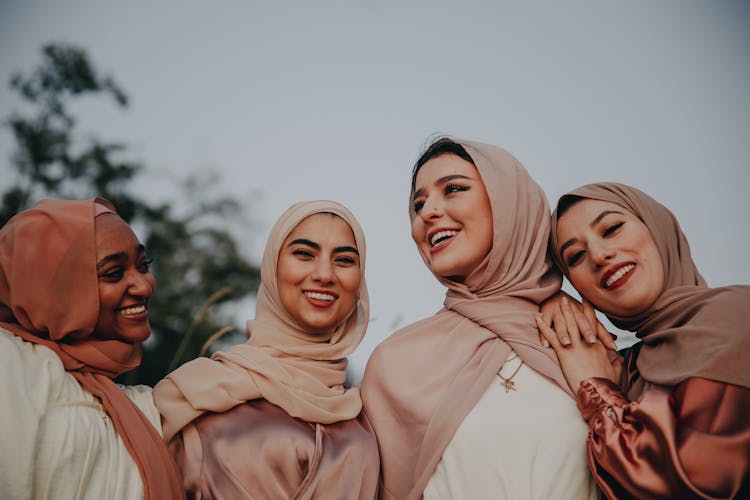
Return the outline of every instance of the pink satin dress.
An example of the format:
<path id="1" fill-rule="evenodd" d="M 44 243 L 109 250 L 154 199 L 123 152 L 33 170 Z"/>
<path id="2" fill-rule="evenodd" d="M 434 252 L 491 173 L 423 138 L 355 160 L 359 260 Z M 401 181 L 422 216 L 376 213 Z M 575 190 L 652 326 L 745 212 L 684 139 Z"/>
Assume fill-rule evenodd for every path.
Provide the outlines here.
<path id="1" fill-rule="evenodd" d="M 206 413 L 187 426 L 169 445 L 183 474 L 183 482 L 189 498 L 200 499 L 253 499 L 262 500 L 285 499 L 374 499 L 377 494 L 379 470 L 379 457 L 376 439 L 368 420 L 362 412 L 358 418 L 327 425 L 309 423 L 290 416 L 282 409 L 265 400 L 260 399 L 247 402 L 222 413 Z"/>

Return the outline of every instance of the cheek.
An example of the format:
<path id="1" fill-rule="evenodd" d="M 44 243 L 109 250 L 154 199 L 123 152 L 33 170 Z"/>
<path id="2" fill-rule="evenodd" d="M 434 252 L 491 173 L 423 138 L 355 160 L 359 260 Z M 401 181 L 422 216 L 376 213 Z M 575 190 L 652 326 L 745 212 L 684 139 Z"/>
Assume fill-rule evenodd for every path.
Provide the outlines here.
<path id="1" fill-rule="evenodd" d="M 339 280 L 343 290 L 355 298 L 358 293 L 361 282 L 360 272 L 359 268 L 350 268 L 339 274 Z"/>

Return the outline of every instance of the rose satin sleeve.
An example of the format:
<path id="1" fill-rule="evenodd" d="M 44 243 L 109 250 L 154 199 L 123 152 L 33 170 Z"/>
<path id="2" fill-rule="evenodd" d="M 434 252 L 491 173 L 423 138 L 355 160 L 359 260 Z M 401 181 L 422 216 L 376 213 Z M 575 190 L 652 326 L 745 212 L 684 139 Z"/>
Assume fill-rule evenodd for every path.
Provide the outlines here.
<path id="1" fill-rule="evenodd" d="M 587 450 L 590 467 L 600 487 L 609 498 L 634 498 L 645 499 L 668 498 L 750 498 L 750 389 L 700 378 L 691 378 L 674 387 L 673 392 L 658 387 L 647 390 L 639 402 L 630 402 L 614 383 L 604 379 L 593 378 L 583 382 L 577 394 L 578 406 L 590 429 L 587 441 Z"/>

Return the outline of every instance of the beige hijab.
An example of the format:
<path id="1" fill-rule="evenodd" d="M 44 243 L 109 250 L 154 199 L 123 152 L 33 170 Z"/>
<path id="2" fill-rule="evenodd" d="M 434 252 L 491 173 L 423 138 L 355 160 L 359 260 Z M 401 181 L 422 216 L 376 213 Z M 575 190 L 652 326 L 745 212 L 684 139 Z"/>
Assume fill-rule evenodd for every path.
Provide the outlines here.
<path id="1" fill-rule="evenodd" d="M 381 454 L 383 477 L 382 494 L 384 498 L 409 499 L 421 496 L 459 425 L 479 400 L 513 348 L 525 363 L 571 395 L 552 349 L 541 347 L 534 318 L 539 309 L 539 304 L 559 290 L 562 279 L 546 255 L 549 230 L 549 210 L 545 194 L 511 154 L 495 146 L 459 140 L 453 140 L 464 147 L 473 160 L 486 187 L 492 207 L 494 236 L 492 249 L 481 264 L 466 279 L 466 285 L 435 276 L 448 288 L 443 308 L 435 315 L 404 328 L 391 336 L 376 349 L 367 366 L 362 387 L 364 407 L 377 435 Z"/>
<path id="2" fill-rule="evenodd" d="M 631 317 L 607 315 L 617 327 L 635 332 L 642 341 L 636 364 L 641 375 L 645 381 L 665 386 L 674 386 L 690 377 L 698 377 L 750 387 L 750 365 L 745 358 L 750 351 L 750 287 L 739 286 L 708 288 L 692 260 L 688 243 L 675 217 L 668 209 L 640 190 L 626 185 L 614 183 L 597 183 L 580 187 L 560 197 L 575 196 L 614 203 L 636 215 L 647 226 L 659 250 L 664 270 L 664 283 L 661 295 L 651 307 Z M 558 251 L 557 230 L 557 209 L 552 217 L 551 251 L 559 267 L 567 276 L 568 270 Z M 627 388 L 630 399 L 636 399 L 640 394 L 643 384 Z"/>
<path id="3" fill-rule="evenodd" d="M 359 388 L 345 388 L 347 355 L 353 352 L 363 337 L 369 320 L 369 303 L 365 279 L 365 246 L 364 233 L 354 216 L 343 205 L 330 201 L 299 202 L 284 212 L 272 229 L 264 253 L 261 272 L 261 285 L 257 297 L 256 318 L 247 322 L 248 342 L 215 353 L 211 358 L 198 358 L 185 364 L 170 374 L 155 387 L 154 397 L 163 419 L 165 440 L 169 441 L 187 424 L 205 412 L 223 412 L 250 400 L 263 398 L 284 409 L 289 415 L 311 422 L 327 424 L 354 418 L 362 411 Z M 312 335 L 296 324 L 281 304 L 277 284 L 277 260 L 283 241 L 302 220 L 315 213 L 332 213 L 342 218 L 352 229 L 360 256 L 361 280 L 358 305 L 346 320 L 326 335 Z"/>
<path id="4" fill-rule="evenodd" d="M 144 415 L 111 379 L 138 366 L 141 359 L 141 345 L 122 341 L 97 339 L 94 331 L 100 310 L 96 254 L 95 217 L 104 213 L 116 213 L 113 205 L 107 200 L 97 198 L 86 200 L 42 200 L 34 207 L 17 214 L 0 231 L 0 326 L 26 341 L 45 346 L 58 355 L 66 371 L 72 375 L 85 390 L 99 399 L 140 472 L 146 499 L 184 498 L 177 467 L 157 431 Z"/>

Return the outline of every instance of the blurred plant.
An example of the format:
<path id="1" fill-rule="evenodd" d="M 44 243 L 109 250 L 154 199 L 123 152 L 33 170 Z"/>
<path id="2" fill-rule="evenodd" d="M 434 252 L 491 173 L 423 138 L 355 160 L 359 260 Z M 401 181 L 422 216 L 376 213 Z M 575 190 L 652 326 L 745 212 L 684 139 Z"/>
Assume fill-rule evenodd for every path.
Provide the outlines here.
<path id="1" fill-rule="evenodd" d="M 239 253 L 237 243 L 226 227 L 244 210 L 239 200 L 225 195 L 211 196 L 206 179 L 187 178 L 180 185 L 180 192 L 187 202 L 180 204 L 188 207 L 178 214 L 175 201 L 150 202 L 132 192 L 132 182 L 144 169 L 142 163 L 125 159 L 126 145 L 115 142 L 106 142 L 95 137 L 82 140 L 76 129 L 76 121 L 68 109 L 75 99 L 94 96 L 109 97 L 122 109 L 128 105 L 128 97 L 111 77 L 99 75 L 84 50 L 68 45 L 48 45 L 43 48 L 43 61 L 29 76 L 15 74 L 10 85 L 26 102 L 30 115 L 13 112 L 5 124 L 11 128 L 17 146 L 11 160 L 17 178 L 15 184 L 2 194 L 0 225 L 4 225 L 14 214 L 33 205 L 42 197 L 70 199 L 100 196 L 112 201 L 123 219 L 137 227 L 154 262 L 153 271 L 157 280 L 157 289 L 150 301 L 152 336 L 144 345 L 143 363 L 138 369 L 123 375 L 120 382 L 153 384 L 165 375 L 171 362 L 175 365 L 197 356 L 209 336 L 232 321 L 218 313 L 208 314 L 212 306 L 238 300 L 256 290 L 259 282 L 259 270 Z"/>

